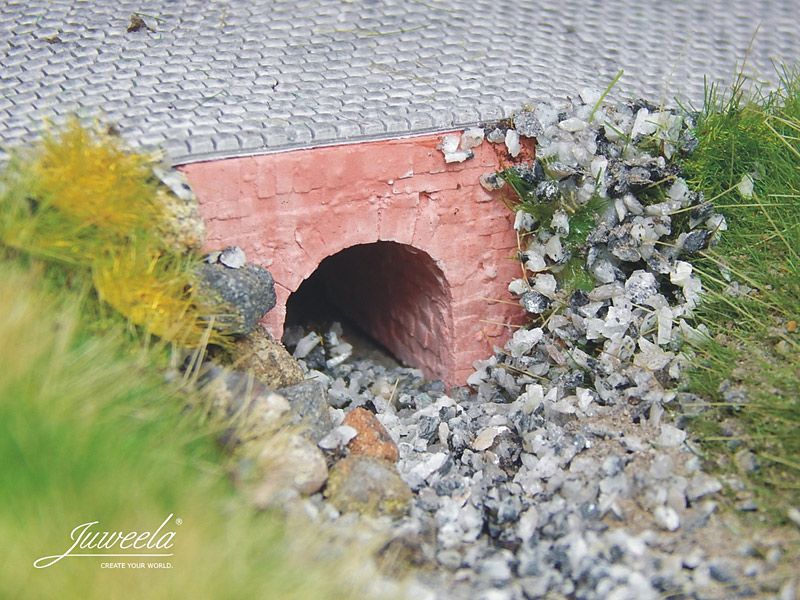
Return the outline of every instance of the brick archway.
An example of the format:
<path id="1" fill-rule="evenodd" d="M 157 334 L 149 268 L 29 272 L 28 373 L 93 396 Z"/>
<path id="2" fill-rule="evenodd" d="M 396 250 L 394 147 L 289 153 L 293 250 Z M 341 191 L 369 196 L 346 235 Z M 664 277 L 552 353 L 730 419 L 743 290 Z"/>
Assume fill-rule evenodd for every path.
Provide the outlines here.
<path id="1" fill-rule="evenodd" d="M 428 339 L 443 348 L 441 365 L 431 363 L 431 348 L 401 357 L 451 384 L 464 384 L 474 361 L 488 356 L 495 345 L 501 345 L 512 331 L 504 325 L 521 317 L 521 310 L 506 289 L 508 282 L 519 274 L 519 264 L 513 259 L 518 244 L 508 209 L 479 186 L 480 175 L 499 169 L 497 152 L 486 142 L 475 149 L 475 157 L 462 163 L 446 164 L 438 148 L 442 134 L 394 140 L 344 145 L 195 163 L 182 166 L 195 192 L 208 228 L 208 245 L 211 249 L 237 244 L 245 250 L 249 260 L 269 268 L 276 282 L 277 305 L 267 316 L 264 323 L 277 339 L 282 336 L 287 298 L 316 270 L 324 259 L 351 247 L 389 241 L 423 252 L 442 274 L 453 322 L 446 339 Z M 413 324 L 423 340 L 426 323 Z M 377 337 L 389 349 L 398 341 Z"/>
<path id="2" fill-rule="evenodd" d="M 287 317 L 294 307 L 293 300 L 303 292 L 311 292 L 313 302 L 330 304 L 357 324 L 375 339 L 380 341 L 400 360 L 418 367 L 431 376 L 452 372 L 454 368 L 453 346 L 448 342 L 452 340 L 453 324 L 451 289 L 442 270 L 428 254 L 411 246 L 394 242 L 379 241 L 372 243 L 352 246 L 324 259 L 313 273 L 287 300 Z"/>

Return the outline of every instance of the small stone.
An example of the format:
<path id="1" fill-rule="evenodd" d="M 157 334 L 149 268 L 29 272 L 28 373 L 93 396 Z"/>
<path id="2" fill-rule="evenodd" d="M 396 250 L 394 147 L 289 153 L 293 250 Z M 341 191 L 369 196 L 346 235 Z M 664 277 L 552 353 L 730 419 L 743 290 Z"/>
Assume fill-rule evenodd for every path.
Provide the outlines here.
<path id="1" fill-rule="evenodd" d="M 505 133 L 502 129 L 494 128 L 486 135 L 486 139 L 491 143 L 496 144 L 503 143 L 505 140 Z"/>
<path id="2" fill-rule="evenodd" d="M 787 516 L 791 522 L 795 524 L 798 527 L 800 527 L 800 510 L 794 507 L 790 507 L 787 512 Z"/>
<path id="3" fill-rule="evenodd" d="M 297 342 L 293 355 L 294 358 L 302 359 L 308 356 L 318 345 L 322 340 L 321 336 L 317 333 L 312 331 Z"/>
<path id="4" fill-rule="evenodd" d="M 557 201 L 560 195 L 560 190 L 557 182 L 552 180 L 547 180 L 538 183 L 535 189 L 535 193 L 537 198 L 540 202 L 549 203 Z"/>
<path id="5" fill-rule="evenodd" d="M 477 451 L 484 451 L 491 447 L 494 442 L 496 437 L 503 431 L 508 428 L 501 426 L 499 427 L 488 427 L 482 430 L 475 438 L 471 445 L 472 448 Z"/>
<path id="6" fill-rule="evenodd" d="M 722 484 L 716 479 L 704 473 L 699 473 L 690 480 L 686 493 L 688 498 L 692 503 L 705 496 L 716 493 L 722 489 Z"/>
<path id="7" fill-rule="evenodd" d="M 534 279 L 533 289 L 549 298 L 553 299 L 555 295 L 557 286 L 557 279 L 550 273 L 539 273 Z"/>
<path id="8" fill-rule="evenodd" d="M 236 269 L 242 268 L 246 263 L 246 256 L 244 251 L 238 246 L 230 246 L 222 250 L 219 255 L 218 260 L 219 263 L 229 268 Z"/>
<path id="9" fill-rule="evenodd" d="M 746 199 L 752 198 L 754 191 L 754 180 L 750 174 L 744 174 L 741 179 L 737 186 L 737 190 L 742 197 Z"/>
<path id="10" fill-rule="evenodd" d="M 347 445 L 358 433 L 356 429 L 347 425 L 341 425 L 335 428 L 318 442 L 318 445 L 321 449 L 329 451 L 342 451 Z"/>
<path id="11" fill-rule="evenodd" d="M 551 303 L 550 299 L 536 291 L 530 291 L 523 294 L 520 299 L 520 303 L 527 312 L 534 314 L 541 314 L 550 307 Z"/>
<path id="12" fill-rule="evenodd" d="M 550 227 L 558 236 L 568 236 L 570 231 L 569 218 L 568 214 L 562 210 L 558 210 L 554 212 Z"/>
<path id="13" fill-rule="evenodd" d="M 625 283 L 625 294 L 631 301 L 638 304 L 642 303 L 652 296 L 658 293 L 658 285 L 653 274 L 642 270 L 635 270 L 628 278 Z"/>
<path id="14" fill-rule="evenodd" d="M 515 158 L 519 155 L 521 151 L 521 147 L 519 139 L 519 135 L 514 129 L 510 129 L 506 132 L 504 141 L 508 152 L 511 157 Z"/>
<path id="15" fill-rule="evenodd" d="M 734 568 L 733 566 L 721 561 L 714 561 L 709 566 L 709 575 L 715 580 L 721 583 L 732 583 L 736 578 Z"/>
<path id="16" fill-rule="evenodd" d="M 506 183 L 505 180 L 498 176 L 497 172 L 492 172 L 488 173 L 484 173 L 479 179 L 480 184 L 485 190 L 490 192 L 498 190 L 504 187 Z"/>
<path id="17" fill-rule="evenodd" d="M 558 127 L 563 130 L 569 132 L 576 132 L 584 130 L 587 126 L 586 122 L 580 119 L 575 117 L 571 117 L 560 122 Z"/>
<path id="18" fill-rule="evenodd" d="M 336 463 L 330 473 L 324 495 L 340 512 L 356 512 L 373 516 L 384 515 L 399 517 L 405 514 L 410 507 L 413 497 L 411 490 L 400 476 L 393 464 L 371 456 L 351 455 Z"/>
<path id="19" fill-rule="evenodd" d="M 734 458 L 735 463 L 740 470 L 746 473 L 753 473 L 759 469 L 759 463 L 755 454 L 746 448 L 743 448 L 735 453 Z"/>
<path id="20" fill-rule="evenodd" d="M 564 257 L 564 250 L 559 236 L 551 236 L 545 245 L 546 254 L 555 262 L 560 262 Z"/>
<path id="21" fill-rule="evenodd" d="M 671 425 L 662 423 L 660 435 L 655 440 L 656 445 L 665 448 L 678 447 L 686 440 L 686 432 Z"/>
<path id="22" fill-rule="evenodd" d="M 542 339 L 544 334 L 542 328 L 535 328 L 531 329 L 517 329 L 507 345 L 509 351 L 513 357 L 520 357 L 528 352 Z"/>
<path id="23" fill-rule="evenodd" d="M 428 457 L 413 467 L 409 473 L 409 479 L 423 482 L 429 478 L 434 473 L 439 470 L 446 461 L 449 456 L 443 452 L 429 454 Z"/>
<path id="24" fill-rule="evenodd" d="M 289 402 L 285 397 L 268 388 L 250 374 L 217 366 L 211 366 L 202 373 L 197 385 L 212 401 L 211 411 L 229 422 L 234 415 L 238 415 L 237 422 L 222 434 L 222 443 L 229 447 L 236 447 L 244 441 L 240 437 L 240 432 L 246 432 L 248 438 L 268 437 L 285 424 L 291 409 Z"/>
<path id="25" fill-rule="evenodd" d="M 531 111 L 522 111 L 514 116 L 513 121 L 514 127 L 520 136 L 531 138 L 535 138 L 541 135 L 544 131 L 543 127 L 538 118 Z"/>
<path id="26" fill-rule="evenodd" d="M 508 291 L 513 294 L 520 296 L 526 292 L 530 290 L 530 285 L 526 279 L 518 278 L 520 279 L 514 279 L 508 286 Z"/>
<path id="27" fill-rule="evenodd" d="M 687 254 L 694 254 L 707 247 L 712 237 L 711 231 L 704 229 L 696 229 L 686 235 L 678 243 L 682 251 Z"/>
<path id="28" fill-rule="evenodd" d="M 460 150 L 467 151 L 480 145 L 484 140 L 484 129 L 477 127 L 473 127 L 464 131 L 461 137 L 459 146 Z"/>
<path id="29" fill-rule="evenodd" d="M 449 164 L 452 163 L 458 163 L 463 162 L 474 157 L 473 151 L 470 150 L 466 151 L 459 151 L 445 154 L 445 162 Z"/>
<path id="30" fill-rule="evenodd" d="M 587 87 L 582 89 L 579 93 L 582 102 L 587 105 L 593 106 L 599 102 L 602 96 L 602 92 L 596 88 Z"/>
<path id="31" fill-rule="evenodd" d="M 656 522 L 661 528 L 667 531 L 676 531 L 680 526 L 680 518 L 677 512 L 673 508 L 666 506 L 658 506 L 653 513 Z"/>
<path id="32" fill-rule="evenodd" d="M 382 459 L 394 463 L 399 459 L 399 452 L 397 446 L 388 432 L 373 413 L 363 408 L 359 407 L 352 410 L 345 416 L 343 424 L 352 427 L 357 431 L 357 435 L 349 442 L 348 447 L 352 455 L 362 455 Z"/>
<path id="33" fill-rule="evenodd" d="M 233 349 L 233 366 L 238 369 L 252 370 L 256 378 L 269 387 L 278 388 L 298 383 L 304 380 L 304 374 L 299 364 L 292 357 L 281 343 L 274 340 L 262 326 L 257 326 L 252 332 L 238 340 Z"/>
<path id="34" fill-rule="evenodd" d="M 535 225 L 535 220 L 533 216 L 529 213 L 522 210 L 518 210 L 515 214 L 514 229 L 517 231 L 528 231 L 532 230 Z"/>
<path id="35" fill-rule="evenodd" d="M 441 142 L 440 147 L 442 151 L 445 155 L 450 154 L 457 152 L 460 144 L 460 136 L 456 134 L 450 134 L 443 136 Z"/>
<path id="36" fill-rule="evenodd" d="M 634 365 L 652 372 L 658 371 L 667 366 L 674 357 L 672 353 L 664 351 L 655 344 L 649 341 L 645 337 L 640 337 L 638 341 L 639 350 L 634 357 Z"/>
<path id="37" fill-rule="evenodd" d="M 254 503 L 261 508 L 266 508 L 274 496 L 282 489 L 290 487 L 305 495 L 311 495 L 320 490 L 327 480 L 328 472 L 326 461 L 320 450 L 302 436 L 292 434 L 287 440 L 282 436 L 276 436 L 270 439 L 263 448 L 259 456 L 259 464 L 264 470 L 263 482 L 254 490 Z"/>
<path id="38" fill-rule="evenodd" d="M 547 174 L 555 180 L 562 181 L 571 177 L 572 177 L 578 173 L 577 169 L 574 167 L 559 161 L 555 161 L 548 164 L 545 168 Z"/>
<path id="39" fill-rule="evenodd" d="M 333 426 L 328 406 L 326 389 L 321 382 L 314 380 L 306 380 L 293 385 L 283 387 L 278 390 L 288 401 L 295 416 L 295 422 L 304 425 L 307 429 L 307 436 L 317 443 L 330 432 Z"/>

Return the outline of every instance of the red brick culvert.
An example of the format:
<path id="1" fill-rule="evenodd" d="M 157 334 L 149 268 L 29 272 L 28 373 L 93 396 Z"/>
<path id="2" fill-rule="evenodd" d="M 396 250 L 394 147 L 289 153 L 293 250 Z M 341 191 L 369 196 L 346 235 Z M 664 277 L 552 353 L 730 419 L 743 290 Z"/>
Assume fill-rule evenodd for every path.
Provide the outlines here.
<path id="1" fill-rule="evenodd" d="M 502 156 L 487 142 L 474 149 L 475 157 L 462 163 L 446 164 L 438 148 L 442 134 L 199 162 L 181 166 L 198 198 L 208 230 L 207 245 L 214 248 L 237 244 L 245 250 L 250 261 L 268 268 L 276 281 L 277 305 L 265 318 L 265 325 L 276 338 L 282 337 L 287 304 L 303 282 L 312 278 L 316 285 L 322 285 L 331 301 L 401 360 L 451 385 L 464 384 L 475 360 L 487 357 L 495 345 L 501 346 L 512 331 L 508 325 L 520 321 L 522 311 L 505 288 L 520 272 L 515 256 L 517 241 L 509 209 L 479 186 L 479 176 L 502 167 Z"/>

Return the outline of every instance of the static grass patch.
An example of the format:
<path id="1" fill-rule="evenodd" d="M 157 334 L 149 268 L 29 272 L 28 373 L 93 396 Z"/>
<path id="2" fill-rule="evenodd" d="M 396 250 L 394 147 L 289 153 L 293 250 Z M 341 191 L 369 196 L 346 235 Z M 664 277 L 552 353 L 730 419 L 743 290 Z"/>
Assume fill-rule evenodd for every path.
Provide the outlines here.
<path id="1" fill-rule="evenodd" d="M 280 517 L 251 509 L 228 481 L 225 457 L 218 452 L 211 430 L 201 425 L 199 413 L 187 412 L 176 387 L 167 384 L 146 349 L 132 347 L 128 336 L 117 327 L 100 334 L 86 335 L 82 323 L 82 302 L 71 293 L 56 295 L 44 290 L 39 273 L 6 262 L 0 266 L 0 359 L 4 369 L 0 384 L 0 490 L 0 535 L 9 549 L 0 565 L 0 598 L 278 598 L 282 599 L 351 598 L 362 582 L 358 564 L 326 558 L 317 538 L 304 524 L 294 524 L 290 532 Z M 32 567 L 37 558 L 63 553 L 71 544 L 70 533 L 79 524 L 98 521 L 97 531 L 153 531 L 172 513 L 169 529 L 175 530 L 173 557 L 154 559 L 68 557 L 42 570 Z M 170 562 L 172 569 L 101 569 L 103 562 Z"/>
<path id="2" fill-rule="evenodd" d="M 0 566 L 0 598 L 162 599 L 187 598 L 345 599 L 365 596 L 373 570 L 365 549 L 324 543 L 325 532 L 271 511 L 256 511 L 232 483 L 233 458 L 221 452 L 216 441 L 220 428 L 197 393 L 178 377 L 168 384 L 164 373 L 172 350 L 182 346 L 202 352 L 209 341 L 226 342 L 210 327 L 215 312 L 225 308 L 196 294 L 194 275 L 200 257 L 190 251 L 182 253 L 165 244 L 154 222 L 161 219 L 151 158 L 126 151 L 120 141 L 98 130 L 85 130 L 74 120 L 61 134 L 46 136 L 40 144 L 16 154 L 0 178 L 0 473 L 0 536 L 6 547 Z M 161 548 L 171 557 L 73 556 L 78 554 L 131 552 L 119 543 L 71 549 L 85 523 L 88 532 L 151 532 L 172 533 L 172 548 Z M 49 566 L 40 559 L 69 553 Z"/>
<path id="3" fill-rule="evenodd" d="M 779 88 L 769 93 L 748 90 L 743 77 L 727 93 L 712 85 L 707 90 L 704 109 L 698 117 L 696 134 L 700 145 L 682 166 L 691 183 L 726 216 L 728 227 L 717 244 L 694 265 L 703 278 L 705 296 L 697 317 L 710 328 L 711 339 L 698 349 L 691 384 L 693 390 L 713 400 L 713 407 L 693 421 L 704 447 L 726 468 L 736 472 L 756 491 L 761 507 L 777 518 L 784 518 L 788 507 L 800 505 L 800 335 L 797 328 L 800 312 L 800 71 L 783 68 Z M 733 456 L 747 449 L 757 456 L 759 468 L 749 473 Z"/>

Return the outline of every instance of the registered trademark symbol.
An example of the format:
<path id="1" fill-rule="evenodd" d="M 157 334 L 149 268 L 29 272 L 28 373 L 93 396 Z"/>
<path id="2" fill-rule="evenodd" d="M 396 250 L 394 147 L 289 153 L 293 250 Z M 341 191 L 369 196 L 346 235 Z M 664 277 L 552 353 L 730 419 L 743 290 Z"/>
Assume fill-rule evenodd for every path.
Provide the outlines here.
<path id="1" fill-rule="evenodd" d="M 182 525 L 183 521 L 183 519 L 179 517 L 175 520 L 176 525 Z"/>

